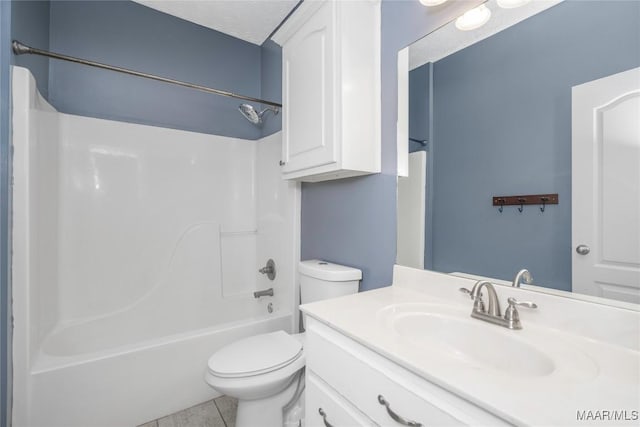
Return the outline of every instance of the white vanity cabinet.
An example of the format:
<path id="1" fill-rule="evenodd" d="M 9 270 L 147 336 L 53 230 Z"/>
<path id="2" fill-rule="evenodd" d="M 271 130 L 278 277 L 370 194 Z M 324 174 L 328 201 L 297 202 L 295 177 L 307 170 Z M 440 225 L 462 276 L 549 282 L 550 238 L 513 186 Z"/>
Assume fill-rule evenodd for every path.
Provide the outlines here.
<path id="1" fill-rule="evenodd" d="M 323 427 L 327 424 L 337 427 L 342 426 L 376 426 L 374 422 L 361 412 L 329 386 L 325 382 L 312 372 L 307 371 L 305 393 L 305 402 L 313 402 L 306 407 L 305 422 L 305 427 Z"/>
<path id="2" fill-rule="evenodd" d="M 407 424 L 411 421 L 427 426 L 493 425 L 497 426 L 510 424 L 462 398 L 431 383 L 326 325 L 307 316 L 307 332 L 305 352 L 307 359 L 306 377 L 307 383 L 307 394 L 305 400 L 306 426 L 323 426 L 323 419 L 319 413 L 320 407 L 326 415 L 326 420 L 332 425 L 367 425 L 398 426 L 403 424 L 395 420 L 391 412 L 405 420 Z M 380 402 L 380 395 L 389 407 Z"/>
<path id="3" fill-rule="evenodd" d="M 380 136 L 380 0 L 344 1 L 304 1 L 272 38 L 283 48 L 283 138 L 282 171 L 284 179 L 296 179 L 304 181 L 321 181 L 380 172 L 381 165 Z"/>

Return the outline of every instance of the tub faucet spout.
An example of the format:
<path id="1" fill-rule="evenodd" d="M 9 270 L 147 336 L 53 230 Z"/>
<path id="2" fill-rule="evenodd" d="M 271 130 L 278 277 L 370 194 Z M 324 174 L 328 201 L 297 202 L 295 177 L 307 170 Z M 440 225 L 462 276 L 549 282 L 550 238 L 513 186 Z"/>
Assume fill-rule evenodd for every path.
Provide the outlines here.
<path id="1" fill-rule="evenodd" d="M 268 289 L 257 291 L 256 290 L 253 294 L 255 299 L 265 296 L 272 296 L 274 295 L 274 291 L 273 288 L 268 288 Z"/>

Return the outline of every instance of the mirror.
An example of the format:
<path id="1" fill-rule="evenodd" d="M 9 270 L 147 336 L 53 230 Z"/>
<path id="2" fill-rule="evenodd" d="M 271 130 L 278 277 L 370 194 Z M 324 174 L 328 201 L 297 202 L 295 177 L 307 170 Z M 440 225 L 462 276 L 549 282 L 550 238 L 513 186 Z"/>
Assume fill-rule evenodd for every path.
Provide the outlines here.
<path id="1" fill-rule="evenodd" d="M 453 21 L 409 46 L 409 93 L 408 98 L 409 178 L 398 177 L 398 264 L 503 280 L 508 285 L 520 269 L 526 268 L 533 274 L 533 284 L 555 291 L 569 291 L 636 304 L 640 303 L 640 124 L 640 2 L 533 1 L 514 9 L 503 9 L 493 0 L 484 3 L 491 11 L 491 18 L 483 27 L 470 31 L 459 31 Z M 557 204 L 552 204 L 549 196 L 557 195 Z"/>

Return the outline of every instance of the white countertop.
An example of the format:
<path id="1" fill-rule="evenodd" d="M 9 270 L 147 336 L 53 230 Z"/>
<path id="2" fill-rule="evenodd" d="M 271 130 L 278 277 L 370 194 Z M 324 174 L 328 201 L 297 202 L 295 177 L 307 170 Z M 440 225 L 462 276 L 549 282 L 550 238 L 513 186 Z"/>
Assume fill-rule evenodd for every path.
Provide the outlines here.
<path id="1" fill-rule="evenodd" d="M 639 327 L 640 314 L 627 311 L 609 313 L 607 307 L 590 307 L 583 302 L 574 305 L 570 300 L 517 289 L 496 287 L 502 306 L 510 294 L 537 298 L 538 312 L 549 310 L 560 311 L 552 304 L 562 304 L 568 313 L 566 322 L 557 321 L 558 312 L 552 317 L 519 310 L 524 329 L 516 331 L 471 318 L 472 301 L 458 291 L 458 285 L 469 286 L 467 279 L 445 277 L 436 273 L 427 273 L 427 282 L 418 286 L 394 286 L 300 306 L 303 312 L 422 377 L 512 423 L 526 425 L 638 425 L 637 412 L 640 408 L 640 355 L 633 338 L 624 340 L 613 337 L 610 341 L 598 339 L 603 321 L 612 322 L 611 328 L 624 329 L 624 334 L 636 334 Z M 407 340 L 398 334 L 385 314 L 394 310 L 392 306 L 412 304 L 437 310 L 438 304 L 474 323 L 472 328 L 491 328 L 490 333 L 507 343 L 526 343 L 552 359 L 553 365 L 549 372 L 529 372 L 526 366 L 510 366 L 510 357 L 505 357 L 501 366 L 488 366 L 450 351 L 443 351 L 441 346 Z M 577 411 L 591 411 L 598 417 L 605 411 L 620 411 L 623 418 L 633 418 L 635 412 L 636 420 L 618 421 L 598 420 L 591 422 L 577 420 Z M 594 331 L 591 336 L 575 332 L 584 328 L 594 321 Z M 584 314 L 607 312 L 601 319 L 580 319 Z M 563 327 L 576 319 L 579 324 L 574 327 Z M 551 319 L 564 329 L 548 326 Z M 434 285 L 433 280 L 450 283 Z M 626 322 L 635 321 L 630 330 Z M 622 320 L 626 325 L 615 325 Z"/>

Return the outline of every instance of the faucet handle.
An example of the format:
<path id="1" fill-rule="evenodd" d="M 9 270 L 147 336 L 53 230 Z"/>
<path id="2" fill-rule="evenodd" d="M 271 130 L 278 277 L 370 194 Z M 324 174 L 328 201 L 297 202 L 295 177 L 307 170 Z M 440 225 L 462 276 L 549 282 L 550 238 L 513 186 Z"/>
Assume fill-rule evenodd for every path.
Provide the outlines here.
<path id="1" fill-rule="evenodd" d="M 459 291 L 465 294 L 469 295 L 470 299 L 474 301 L 474 308 L 477 310 L 481 312 L 485 312 L 485 308 L 484 303 L 482 300 L 482 295 L 481 291 L 477 296 L 474 296 L 474 292 L 473 291 L 463 287 L 464 288 L 459 288 Z"/>
<path id="2" fill-rule="evenodd" d="M 526 301 L 522 301 L 522 302 L 518 301 L 514 298 L 511 297 L 507 299 L 507 301 L 510 307 L 516 306 L 527 307 L 525 308 L 535 309 L 538 307 L 536 303 Z"/>
<path id="3" fill-rule="evenodd" d="M 463 287 L 458 289 L 460 290 L 459 291 L 465 294 L 469 295 L 469 297 L 473 300 L 475 299 L 473 293 L 473 291 Z M 482 293 L 481 293 L 477 296 L 482 297 Z"/>
<path id="4" fill-rule="evenodd" d="M 460 290 L 459 291 L 470 296 L 471 299 L 473 299 L 472 291 L 466 288 L 462 287 L 458 289 Z"/>
<path id="5" fill-rule="evenodd" d="M 515 299 L 511 297 L 507 299 L 508 307 L 505 311 L 504 318 L 507 323 L 507 328 L 517 330 L 522 329 L 522 325 L 520 319 L 516 306 L 535 309 L 537 308 L 537 304 L 530 302 L 520 302 Z"/>

